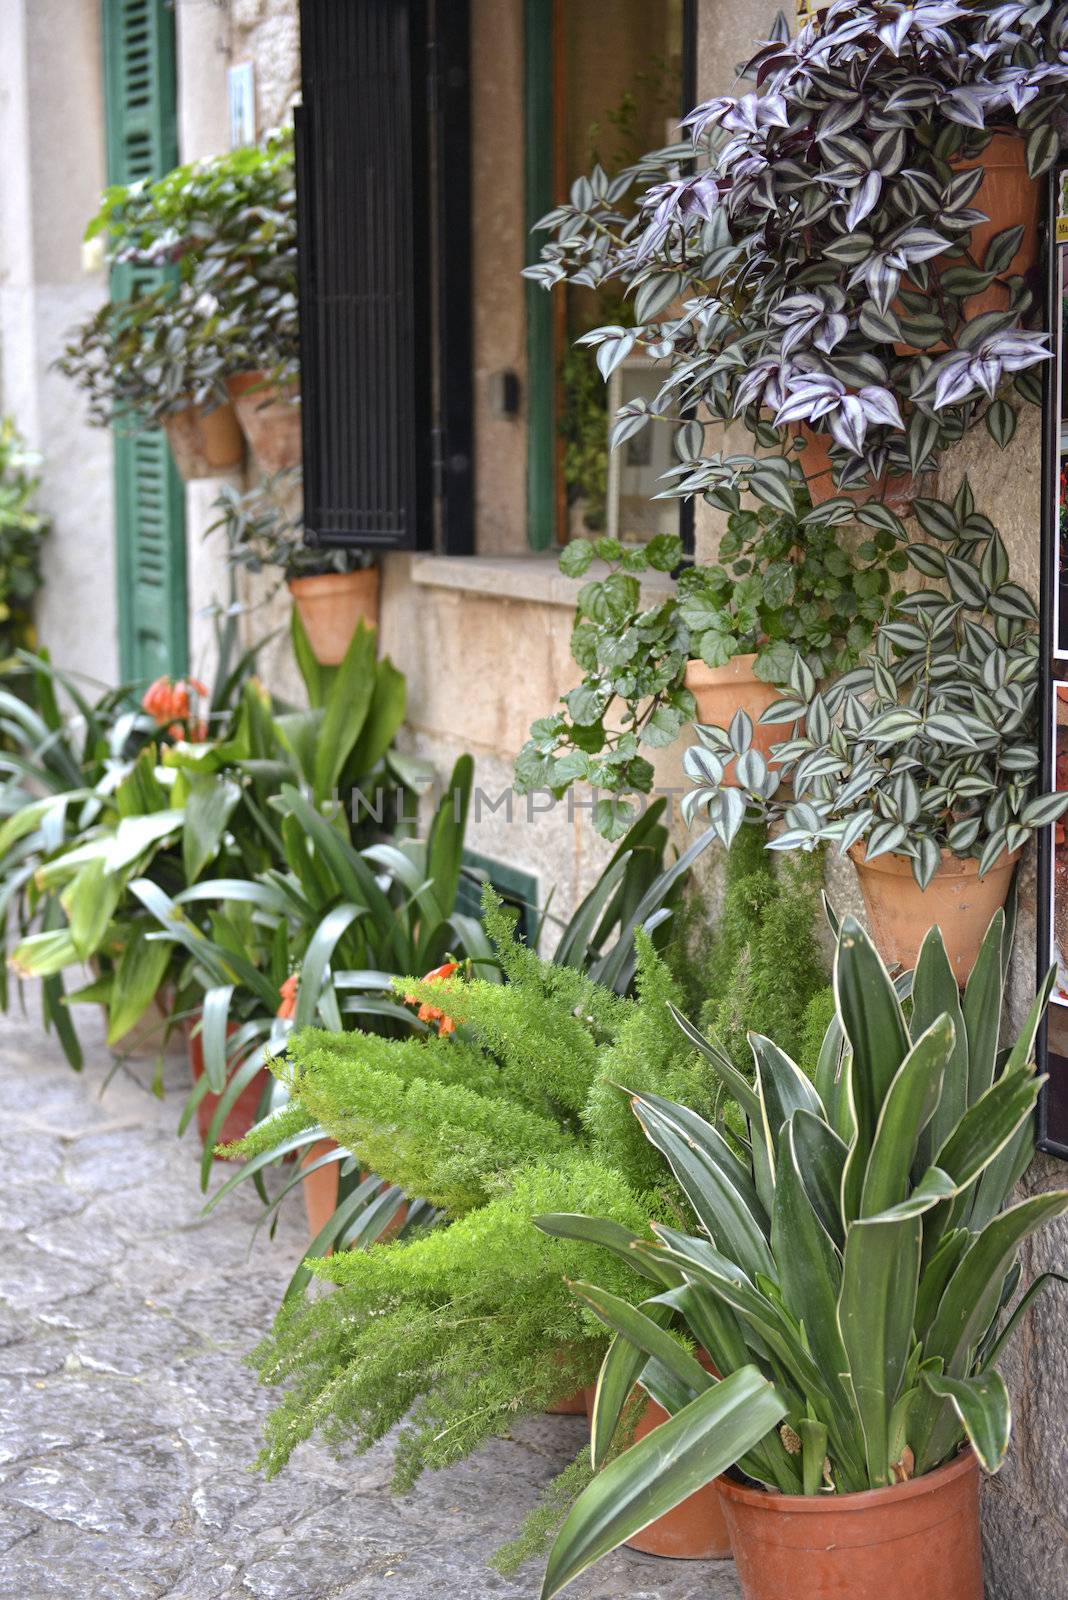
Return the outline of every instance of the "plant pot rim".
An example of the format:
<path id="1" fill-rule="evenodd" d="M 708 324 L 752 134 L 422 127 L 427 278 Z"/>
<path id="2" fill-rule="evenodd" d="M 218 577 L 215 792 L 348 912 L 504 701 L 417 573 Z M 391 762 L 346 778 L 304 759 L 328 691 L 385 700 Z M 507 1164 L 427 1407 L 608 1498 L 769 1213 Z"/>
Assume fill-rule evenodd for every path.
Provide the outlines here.
<path id="1" fill-rule="evenodd" d="M 912 857 L 898 852 L 885 852 L 871 861 L 867 861 L 864 841 L 859 841 L 850 847 L 847 853 L 857 867 L 895 877 L 912 877 Z M 944 879 L 955 877 L 965 878 L 978 877 L 979 859 L 973 856 L 961 857 L 945 847 L 941 853 L 941 861 L 937 875 Z M 1012 852 L 1003 851 L 983 877 L 1013 869 L 1024 851 L 1021 846 Z"/>
<path id="2" fill-rule="evenodd" d="M 287 578 L 287 586 L 293 594 L 314 594 L 323 590 L 354 589 L 362 589 L 366 583 L 377 576 L 377 566 L 374 565 L 348 573 L 329 572 Z"/>
<path id="3" fill-rule="evenodd" d="M 921 1496 L 965 1476 L 979 1473 L 979 1461 L 969 1445 L 953 1459 L 929 1472 L 901 1483 L 877 1489 L 842 1494 L 788 1495 L 738 1483 L 725 1475 L 716 1480 L 721 1494 L 740 1503 L 774 1512 L 796 1515 L 860 1514 Z"/>
<path id="4" fill-rule="evenodd" d="M 743 678 L 755 678 L 753 666 L 757 659 L 758 652 L 737 654 L 723 667 L 712 668 L 699 658 L 691 658 L 687 663 L 685 677 L 692 684 L 704 685 L 728 682 Z"/>

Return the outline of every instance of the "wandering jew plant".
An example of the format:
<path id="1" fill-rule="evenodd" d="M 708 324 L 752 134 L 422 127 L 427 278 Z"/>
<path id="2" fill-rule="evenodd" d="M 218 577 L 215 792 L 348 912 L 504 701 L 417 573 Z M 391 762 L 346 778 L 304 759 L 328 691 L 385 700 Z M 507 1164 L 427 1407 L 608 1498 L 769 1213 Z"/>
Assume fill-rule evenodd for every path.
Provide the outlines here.
<path id="1" fill-rule="evenodd" d="M 596 167 L 540 225 L 555 236 L 527 275 L 546 286 L 565 280 L 595 288 L 617 279 L 634 298 L 635 327 L 602 327 L 586 335 L 605 378 L 636 348 L 665 365 L 664 383 L 653 401 L 633 400 L 617 414 L 615 444 L 660 416 L 679 422 L 671 494 L 701 494 L 732 510 L 742 488 L 787 511 L 786 460 L 706 451 L 706 427 L 741 419 L 762 448 L 789 454 L 801 429 L 823 436 L 838 484 L 848 487 L 934 467 L 943 449 L 982 419 L 999 446 L 1007 444 L 1017 425 L 1009 394 L 1039 403 L 1037 365 L 1048 358 L 1047 337 L 1024 326 L 1032 298 L 1023 277 L 1009 272 L 1025 229 L 1010 226 L 977 248 L 972 232 L 989 218 L 975 203 L 984 178 L 983 153 L 995 133 L 1025 141 L 1027 170 L 1036 177 L 1057 159 L 1068 91 L 1068 5 L 858 3 L 840 0 L 817 23 L 763 45 L 746 68 L 759 90 L 707 101 L 687 119 L 688 140 L 651 155 L 612 179 Z M 994 310 L 975 304 L 992 290 Z"/>
<path id="2" fill-rule="evenodd" d="M 967 478 L 952 502 L 918 499 L 912 509 L 931 542 L 908 545 L 908 561 L 931 585 L 901 599 L 878 629 L 871 657 L 820 692 L 806 662 L 796 656 L 787 695 L 767 709 L 762 722 L 788 724 L 769 764 L 752 745 L 753 723 L 740 711 L 729 728 L 698 727 L 701 743 L 687 751 L 683 767 L 696 786 L 683 800 L 684 815 L 706 810 L 719 837 L 729 844 L 750 807 L 767 820 L 786 824 L 769 848 L 813 850 L 821 841 L 835 841 L 842 851 L 863 840 L 867 860 L 893 850 L 909 856 L 921 889 L 932 880 L 945 850 L 978 860 L 981 874 L 1005 851 L 1015 851 L 1068 808 L 1068 794 L 1038 795 L 1037 712 L 1038 642 L 1033 600 L 1010 576 L 1004 544 L 990 520 L 976 511 Z M 736 788 L 723 782 L 726 764 L 736 757 Z"/>

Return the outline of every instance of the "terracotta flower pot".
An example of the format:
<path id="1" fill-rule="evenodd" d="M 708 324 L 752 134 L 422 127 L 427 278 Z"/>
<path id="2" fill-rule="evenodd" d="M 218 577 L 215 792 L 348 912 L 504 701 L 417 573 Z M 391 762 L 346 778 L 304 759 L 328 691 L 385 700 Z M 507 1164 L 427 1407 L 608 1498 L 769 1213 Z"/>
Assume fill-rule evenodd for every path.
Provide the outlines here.
<path id="1" fill-rule="evenodd" d="M 226 389 L 235 410 L 240 427 L 258 464 L 269 474 L 298 466 L 302 459 L 300 400 L 294 385 L 282 393 L 277 386 L 266 382 L 266 375 L 261 370 L 234 374 L 226 379 Z"/>
<path id="2" fill-rule="evenodd" d="M 376 629 L 378 622 L 379 572 L 376 565 L 349 574 L 333 573 L 289 579 L 289 587 L 314 654 L 322 665 L 337 665 L 342 661 L 360 621 Z"/>
<path id="3" fill-rule="evenodd" d="M 302 1186 L 310 1239 L 314 1239 L 331 1218 L 338 1204 L 340 1162 L 333 1162 L 303 1176 Z M 302 1169 L 312 1166 L 317 1159 L 338 1148 L 336 1140 L 325 1138 L 310 1145 L 301 1158 Z M 388 1241 L 398 1233 L 407 1219 L 408 1207 L 404 1202 L 382 1236 L 381 1242 Z M 390 1185 L 382 1184 L 383 1190 Z"/>
<path id="4" fill-rule="evenodd" d="M 979 1470 L 975 1455 L 969 1451 L 934 1472 L 885 1489 L 845 1495 L 785 1496 L 720 1478 L 719 1486 L 744 1600 L 780 1600 L 795 1596 L 813 1600 L 885 1600 L 892 1595 L 918 1600 L 984 1600 L 978 1498 Z"/>
<path id="5" fill-rule="evenodd" d="M 886 504 L 899 515 L 907 512 L 919 490 L 913 474 L 884 475 L 874 482 L 857 489 L 840 489 L 834 483 L 830 453 L 832 440 L 828 434 L 818 432 L 801 422 L 792 432 L 799 433 L 806 441 L 799 458 L 813 505 L 817 506 L 831 497 L 844 496 L 860 504 L 874 496 Z"/>
<path id="6" fill-rule="evenodd" d="M 191 404 L 166 416 L 163 424 L 180 476 L 186 481 L 216 476 L 241 464 L 244 454 L 244 439 L 233 407 L 226 402 L 207 409 Z"/>
<path id="7" fill-rule="evenodd" d="M 982 154 L 969 160 L 951 162 L 954 171 L 966 171 L 982 165 L 985 176 L 970 207 L 986 213 L 988 220 L 973 227 L 968 253 L 981 264 L 991 238 L 1010 227 L 1021 226 L 1024 230 L 1019 250 L 987 289 L 965 299 L 961 310 L 968 321 L 989 310 L 1004 311 L 1008 304 L 1007 278 L 1024 275 L 1034 267 L 1038 253 L 1039 218 L 1042 184 L 1030 177 L 1026 169 L 1026 139 L 1010 134 L 995 134 Z M 936 273 L 967 264 L 959 259 L 937 256 L 931 264 Z M 893 347 L 899 355 L 920 353 L 915 346 L 900 342 Z M 925 351 L 930 354 L 946 350 L 946 343 L 940 342 Z M 909 315 L 898 301 L 892 306 L 897 315 Z M 906 281 L 905 289 L 916 287 Z"/>
<path id="8" fill-rule="evenodd" d="M 705 1485 L 626 1542 L 628 1547 L 644 1553 L 677 1559 L 698 1560 L 720 1560 L 729 1558 L 732 1552 L 731 1537 L 725 1517 L 718 1485 L 725 1480 L 717 1479 Z M 634 1443 L 640 1441 L 668 1418 L 668 1414 L 654 1401 L 647 1399 L 634 1431 Z M 783 1597 L 794 1590 L 783 1590 Z"/>
<path id="9" fill-rule="evenodd" d="M 784 694 L 782 690 L 757 678 L 752 670 L 757 656 L 753 653 L 734 657 L 724 668 L 710 668 L 699 660 L 691 660 L 687 665 L 684 680 L 685 687 L 693 693 L 697 703 L 697 721 L 726 729 L 739 709 L 746 712 L 753 724 L 753 747 L 770 760 L 771 746 L 789 737 L 789 724 L 761 725 L 759 719 L 762 713 Z M 736 786 L 735 765 L 733 759 L 726 767 L 723 782 L 729 786 Z"/>
<path id="10" fill-rule="evenodd" d="M 553 1403 L 546 1408 L 546 1415 L 577 1416 L 587 1416 L 591 1402 L 588 1389 L 583 1388 L 562 1400 Z"/>
<path id="11" fill-rule="evenodd" d="M 215 1143 L 230 1143 L 244 1137 L 255 1123 L 263 1091 L 270 1078 L 266 1068 L 261 1068 L 243 1088 L 227 1114 Z M 199 1082 L 205 1072 L 202 1033 L 193 1029 L 198 1019 L 190 1019 L 185 1023 L 189 1063 L 194 1083 Z M 202 1142 L 206 1144 L 221 1096 L 208 1090 L 199 1100 L 196 1110 L 198 1128 Z M 237 1031 L 237 1024 L 230 1023 L 227 1029 L 228 1037 Z"/>
<path id="12" fill-rule="evenodd" d="M 925 935 L 934 926 L 940 927 L 951 966 L 959 984 L 964 985 L 975 963 L 983 937 L 996 910 L 1004 905 L 1021 850 L 1003 854 L 981 879 L 976 858 L 961 859 L 943 850 L 942 863 L 926 891 L 919 888 L 913 875 L 911 858 L 891 851 L 868 863 L 862 843 L 848 850 L 857 871 L 874 942 L 886 963 L 912 969 Z"/>

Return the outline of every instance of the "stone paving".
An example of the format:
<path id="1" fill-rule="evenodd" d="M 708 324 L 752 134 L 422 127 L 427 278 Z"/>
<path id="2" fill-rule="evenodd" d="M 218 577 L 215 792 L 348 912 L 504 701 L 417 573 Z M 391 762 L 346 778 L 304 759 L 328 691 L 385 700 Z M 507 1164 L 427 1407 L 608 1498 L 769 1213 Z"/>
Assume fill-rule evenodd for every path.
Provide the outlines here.
<path id="1" fill-rule="evenodd" d="M 166 1062 L 163 1098 L 152 1093 L 153 1062 L 114 1063 L 86 1011 L 78 1013 L 88 1064 L 77 1077 L 42 1030 L 32 1012 L 0 1021 L 0 1600 L 523 1600 L 538 1596 L 540 1574 L 535 1566 L 507 1581 L 484 1566 L 486 1555 L 513 1532 L 545 1481 L 563 1466 L 580 1441 L 584 1424 L 566 1417 L 531 1420 L 454 1470 L 424 1477 L 409 1496 L 390 1497 L 388 1441 L 365 1457 L 338 1460 L 313 1443 L 300 1448 L 288 1470 L 271 1484 L 248 1472 L 266 1400 L 241 1358 L 267 1325 L 306 1237 L 298 1206 L 283 1217 L 275 1240 L 248 1241 L 260 1205 L 251 1189 L 202 1219 L 194 1136 L 175 1137 L 184 1084 L 184 1062 Z M 672 1562 L 618 1552 L 571 1587 L 576 1600 L 737 1600 L 732 1565 Z"/>

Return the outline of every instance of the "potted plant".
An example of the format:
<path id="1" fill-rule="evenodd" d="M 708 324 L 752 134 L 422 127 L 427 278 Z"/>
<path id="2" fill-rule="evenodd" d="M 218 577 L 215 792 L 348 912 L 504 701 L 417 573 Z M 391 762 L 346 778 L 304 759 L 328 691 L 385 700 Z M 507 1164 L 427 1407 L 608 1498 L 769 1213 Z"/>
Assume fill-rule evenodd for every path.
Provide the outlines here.
<path id="1" fill-rule="evenodd" d="M 699 744 L 687 752 L 683 765 L 696 786 L 682 801 L 686 815 L 705 810 L 723 840 L 732 839 L 748 808 L 782 828 L 769 843 L 773 850 L 812 849 L 822 841 L 833 842 L 855 862 L 877 943 L 888 961 L 910 968 L 929 926 L 940 925 L 957 979 L 963 982 L 974 964 L 986 922 L 1004 900 L 1020 853 L 1035 831 L 1064 814 L 1068 794 L 1038 794 L 1037 708 L 1038 644 L 1034 603 L 1010 577 L 1004 544 L 990 521 L 978 513 L 966 478 L 952 502 L 918 499 L 913 510 L 933 542 L 908 545 L 909 564 L 931 585 L 900 599 L 876 632 L 874 650 L 864 662 L 821 691 L 801 657 L 794 658 L 789 692 L 764 714 L 764 723 L 795 724 L 772 748 L 773 765 L 754 747 L 750 719 L 738 715 L 730 728 L 698 727 Z M 736 766 L 738 787 L 724 785 L 727 764 Z"/>
<path id="2" fill-rule="evenodd" d="M 133 429 L 164 425 L 183 477 L 213 476 L 240 463 L 244 452 L 243 428 L 266 471 L 299 463 L 299 375 L 293 151 L 291 129 L 269 133 L 260 144 L 176 168 L 154 183 L 109 187 L 86 232 L 90 250 L 96 248 L 113 270 L 114 297 L 75 330 L 58 365 L 87 391 L 92 420 Z"/>
<path id="3" fill-rule="evenodd" d="M 279 578 L 272 595 L 283 582 L 288 586 L 312 651 L 322 665 L 337 665 L 344 657 L 359 624 L 377 629 L 379 612 L 379 567 L 368 552 L 345 549 L 319 549 L 306 543 L 300 505 L 301 469 L 286 469 L 246 492 L 224 484 L 216 508 L 220 514 L 207 532 L 222 531 L 227 541 L 227 560 L 232 568 L 257 573 L 274 568 Z"/>
<path id="4" fill-rule="evenodd" d="M 643 545 L 626 546 L 611 538 L 572 540 L 560 554 L 561 571 L 573 578 L 587 576 L 596 560 L 599 569 L 579 590 L 571 651 L 583 671 L 583 681 L 562 698 L 563 709 L 537 721 L 515 767 L 519 792 L 546 786 L 559 796 L 579 780 L 607 793 L 593 811 L 594 826 L 609 838 L 618 838 L 633 818 L 635 806 L 625 795 L 649 792 L 654 771 L 645 753 L 674 742 L 689 719 L 726 723 L 742 709 L 754 724 L 754 739 L 768 756 L 774 735 L 758 719 L 780 697 L 775 686 L 785 683 L 797 649 L 820 678 L 855 664 L 892 594 L 891 575 L 905 569 L 903 523 L 875 502 L 854 513 L 865 526 L 865 536 L 846 541 L 830 524 L 812 522 L 803 490 L 784 477 L 781 484 L 791 511 L 764 505 L 731 511 L 715 564 L 684 565 L 681 540 L 663 534 Z M 650 571 L 675 575 L 671 591 L 651 607 L 642 607 L 641 577 Z"/>
<path id="5" fill-rule="evenodd" d="M 679 462 L 667 492 L 727 505 L 739 487 L 779 506 L 780 480 L 767 456 L 707 451 L 707 429 L 741 419 L 763 452 L 798 452 L 814 501 L 865 487 L 901 507 L 906 479 L 935 467 L 944 449 L 980 421 L 1003 447 L 1017 422 L 1007 395 L 1041 403 L 1035 367 L 1049 356 L 1047 338 L 1023 324 L 1032 301 L 1025 274 L 1035 257 L 1036 177 L 1055 161 L 1065 90 L 1059 35 L 1047 13 L 993 3 L 888 14 L 880 5 L 840 1 L 791 38 L 784 33 L 761 48 L 745 69 L 759 91 L 709 100 L 687 118 L 688 141 L 657 152 L 611 179 L 596 167 L 540 225 L 555 236 L 526 275 L 548 287 L 566 280 L 595 289 L 619 283 L 634 300 L 635 326 L 606 325 L 587 334 L 605 378 L 637 348 L 664 366 L 658 396 L 623 406 L 612 434 L 616 444 L 657 419 L 672 423 Z"/>
<path id="6" fill-rule="evenodd" d="M 770 1039 L 754 1034 L 755 1088 L 687 1026 L 690 1036 L 748 1120 L 746 1143 L 732 1142 L 686 1105 L 637 1091 L 630 1102 L 647 1138 L 669 1163 L 701 1231 L 696 1235 L 653 1223 L 653 1241 L 590 1218 L 562 1214 L 538 1219 L 549 1235 L 596 1244 L 647 1274 L 649 1298 L 637 1307 L 601 1287 L 576 1283 L 575 1294 L 615 1335 L 599 1379 L 592 1423 L 595 1477 L 570 1510 L 551 1553 L 542 1594 L 549 1600 L 598 1558 L 704 1484 L 718 1478 L 744 1600 L 781 1600 L 781 1596 L 905 1592 L 942 1600 L 981 1600 L 983 1588 L 978 1506 L 979 1471 L 998 1471 L 1009 1445 L 1010 1399 L 995 1364 L 1046 1273 L 1007 1311 L 1019 1277 L 1018 1252 L 1031 1233 L 1068 1209 L 1068 1191 L 1045 1192 L 1009 1205 L 1013 1187 L 1031 1159 L 1038 1079 L 1031 1052 L 1054 976 L 1049 973 L 1011 1050 L 997 1053 L 1006 961 L 1004 916 L 995 914 L 964 1006 L 937 929 L 930 932 L 919 955 L 908 1016 L 872 943 L 855 921 L 846 918 L 837 937 L 836 1011 L 814 1083 Z M 624 1400 L 636 1380 L 671 1414 L 659 1432 L 606 1462 Z M 689 1353 L 687 1338 L 706 1348 L 719 1380 Z"/>

